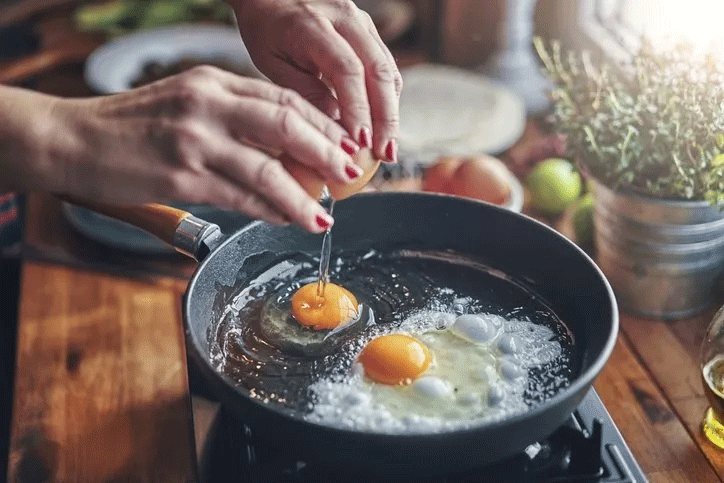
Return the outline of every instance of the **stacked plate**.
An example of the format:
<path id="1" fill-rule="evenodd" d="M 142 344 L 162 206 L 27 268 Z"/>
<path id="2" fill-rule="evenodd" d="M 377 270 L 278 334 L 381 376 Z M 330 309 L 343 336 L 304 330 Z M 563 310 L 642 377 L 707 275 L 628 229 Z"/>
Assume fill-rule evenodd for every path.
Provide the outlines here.
<path id="1" fill-rule="evenodd" d="M 422 164 L 428 164 L 441 155 L 466 156 L 483 153 L 493 155 L 501 153 L 512 146 L 522 135 L 526 123 L 524 103 L 512 90 L 495 81 L 477 73 L 447 66 L 425 64 L 406 69 L 402 73 L 404 84 L 400 102 L 400 129 L 399 144 L 402 155 L 413 159 Z"/>

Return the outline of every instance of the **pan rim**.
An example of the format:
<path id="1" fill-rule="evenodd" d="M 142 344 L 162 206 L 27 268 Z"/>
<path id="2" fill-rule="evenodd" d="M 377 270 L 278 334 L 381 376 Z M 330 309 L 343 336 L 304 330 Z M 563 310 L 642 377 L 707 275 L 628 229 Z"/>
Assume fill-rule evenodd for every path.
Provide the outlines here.
<path id="1" fill-rule="evenodd" d="M 229 377 L 213 368 L 207 358 L 200 354 L 195 343 L 187 342 L 194 339 L 189 322 L 191 295 L 201 274 L 217 252 L 236 240 L 241 233 L 251 230 L 264 223 L 260 221 L 252 222 L 231 235 L 213 250 L 198 266 L 189 281 L 183 302 L 183 321 L 187 344 L 187 350 L 196 361 L 202 364 L 205 373 L 210 374 L 248 402 L 265 411 L 270 411 L 279 417 L 297 424 L 312 426 L 316 429 L 344 437 L 393 439 L 402 443 L 431 443 L 454 436 L 464 437 L 478 433 L 482 430 L 497 429 L 513 424 L 519 424 L 539 416 L 550 406 L 562 404 L 573 395 L 589 389 L 608 361 L 617 341 L 620 326 L 618 306 L 613 289 L 600 268 L 590 256 L 578 246 L 552 227 L 526 214 L 513 212 L 497 205 L 478 200 L 437 193 L 399 192 L 370 192 L 357 194 L 355 197 L 399 197 L 420 198 L 437 197 L 452 198 L 461 203 L 473 206 L 482 204 L 489 208 L 507 213 L 503 216 L 521 217 L 543 229 L 569 246 L 592 267 L 607 293 L 611 312 L 611 326 L 599 356 L 568 385 L 553 396 L 527 410 L 472 426 L 464 426 L 459 428 L 432 432 L 417 432 L 401 433 L 365 431 L 339 427 L 308 420 L 290 413 L 282 408 L 252 398 Z"/>

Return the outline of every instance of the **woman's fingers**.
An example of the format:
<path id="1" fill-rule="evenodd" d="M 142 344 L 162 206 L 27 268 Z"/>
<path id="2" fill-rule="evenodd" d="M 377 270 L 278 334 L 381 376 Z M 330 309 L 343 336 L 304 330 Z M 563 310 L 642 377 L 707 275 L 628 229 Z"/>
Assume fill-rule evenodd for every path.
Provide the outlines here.
<path id="1" fill-rule="evenodd" d="M 252 148 L 239 144 L 224 143 L 224 147 L 219 149 L 210 156 L 209 167 L 240 185 L 255 190 L 263 200 L 288 219 L 298 224 L 309 231 L 315 233 L 321 233 L 334 222 L 320 204 L 311 197 L 287 171 L 279 160 Z"/>
<path id="2" fill-rule="evenodd" d="M 371 31 L 376 32 L 371 20 L 365 12 L 358 11 L 359 21 L 340 21 L 335 24 L 337 31 L 346 39 L 362 61 L 364 67 L 367 91 L 371 109 L 373 138 L 373 150 L 380 159 L 392 162 L 396 161 L 397 152 L 396 139 L 399 123 L 399 89 L 401 89 L 401 76 L 387 48 L 382 44 L 378 43 Z"/>
<path id="3" fill-rule="evenodd" d="M 394 161 L 396 157 L 396 141 L 399 112 L 399 95 L 402 83 L 394 58 L 381 40 L 371 19 L 350 0 L 246 0 L 235 3 L 243 37 L 253 59 L 269 78 L 282 85 L 299 90 L 329 115 L 333 114 L 331 97 L 337 100 L 340 113 L 340 121 L 352 138 L 363 148 L 371 148 L 381 160 Z M 326 92 L 318 80 L 330 86 Z"/>
<path id="4" fill-rule="evenodd" d="M 333 120 L 334 116 L 320 108 L 333 109 L 337 106 L 336 101 L 322 81 L 308 73 L 292 67 L 288 66 L 284 73 L 285 76 L 293 76 L 289 83 L 295 86 L 295 90 L 283 88 L 264 80 L 244 78 L 219 69 L 213 73 L 227 90 L 237 96 L 258 98 L 284 106 L 288 106 L 296 110 L 310 123 L 329 138 L 332 142 L 339 143 L 344 139 L 351 141 L 345 129 Z M 318 105 L 313 104 L 309 99 L 304 97 L 305 92 L 316 101 Z M 280 62 L 274 69 L 283 69 L 284 62 Z"/>
<path id="5" fill-rule="evenodd" d="M 390 64 L 394 66 L 396 72 L 395 79 L 395 89 L 398 99 L 400 96 L 403 85 L 403 80 L 398 68 L 396 60 L 389 49 L 380 36 L 380 35 L 370 16 L 365 13 L 364 17 L 367 30 L 369 34 L 374 38 Z"/>
<path id="6" fill-rule="evenodd" d="M 361 176 L 362 172 L 349 155 L 357 151 L 356 145 L 344 144 L 349 140 L 344 129 L 297 94 L 264 81 L 246 79 L 215 69 L 195 69 L 180 80 L 181 100 L 192 100 L 192 105 L 176 109 L 170 120 L 159 125 L 168 128 L 173 141 L 168 143 L 181 163 L 183 174 L 173 177 L 172 185 L 182 187 L 175 191 L 184 199 L 194 196 L 194 188 L 209 196 L 212 192 L 212 203 L 231 207 L 274 223 L 294 221 L 310 232 L 318 233 L 331 226 L 333 220 L 326 212 L 300 185 L 276 158 L 282 154 L 288 155 L 317 171 L 326 180 L 347 183 Z M 187 186 L 188 180 L 212 172 L 201 182 Z M 208 178 L 218 182 L 221 190 L 217 195 L 214 186 L 208 184 Z"/>
<path id="7" fill-rule="evenodd" d="M 210 172 L 200 181 L 202 186 L 207 187 L 205 191 L 211 195 L 205 202 L 224 208 L 242 212 L 255 219 L 259 219 L 278 226 L 286 226 L 292 221 L 260 195 L 251 190 L 241 187 L 236 180 L 230 180 L 225 176 Z"/>
<path id="8" fill-rule="evenodd" d="M 247 146 L 238 142 L 219 130 L 200 122 L 187 121 L 175 127 L 172 135 L 177 136 L 176 149 L 169 154 L 177 158 L 178 166 L 168 170 L 164 176 L 165 198 L 198 203 L 210 203 L 220 207 L 233 209 L 275 224 L 295 222 L 310 232 L 320 233 L 334 222 L 322 206 L 313 199 L 287 171 L 279 160 L 254 147 Z M 267 102 L 256 99 L 257 104 Z"/>
<path id="9" fill-rule="evenodd" d="M 224 116 L 234 138 L 253 146 L 265 146 L 279 153 L 285 153 L 316 170 L 326 179 L 344 183 L 348 183 L 359 177 L 362 173 L 361 169 L 356 165 L 350 155 L 355 153 L 352 146 L 346 146 L 349 150 L 345 152 L 344 141 L 335 144 L 295 109 L 288 104 L 279 104 L 257 99 L 241 97 L 229 101 L 229 107 Z"/>
<path id="10" fill-rule="evenodd" d="M 339 120 L 341 113 L 339 103 L 328 86 L 320 79 L 318 75 L 306 71 L 278 57 L 273 57 L 265 67 L 268 77 L 274 80 L 278 80 L 279 84 L 296 92 L 304 99 L 306 100 L 332 120 Z M 338 125 L 337 126 L 348 136 L 345 129 Z"/>
<path id="11" fill-rule="evenodd" d="M 350 157 L 360 149 L 347 135 L 343 128 L 304 99 L 296 92 L 276 86 L 266 81 L 244 78 L 213 68 L 205 67 L 192 70 L 180 76 L 176 84 L 182 100 L 189 99 L 193 103 L 190 107 L 178 109 L 185 124 L 194 118 L 207 118 L 235 139 L 276 156 L 285 153 L 316 170 L 326 179 L 347 184 L 363 174 Z"/>
<path id="12" fill-rule="evenodd" d="M 333 86 L 341 108 L 341 120 L 343 125 L 362 148 L 372 148 L 372 120 L 365 78 L 365 66 L 349 43 L 338 33 L 328 19 L 315 16 L 303 19 L 297 26 L 296 35 L 306 39 L 303 52 L 297 54 L 314 65 L 323 76 L 330 81 Z"/>

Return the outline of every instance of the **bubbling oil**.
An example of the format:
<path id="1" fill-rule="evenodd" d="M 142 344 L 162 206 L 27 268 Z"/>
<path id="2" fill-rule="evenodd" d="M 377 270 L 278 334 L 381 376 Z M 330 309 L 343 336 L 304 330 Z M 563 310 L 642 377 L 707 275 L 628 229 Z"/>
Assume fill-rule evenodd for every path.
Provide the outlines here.
<path id="1" fill-rule="evenodd" d="M 543 366 L 529 369 L 525 403 L 532 406 L 546 400 L 568 384 L 578 372 L 580 363 L 575 354 L 573 337 L 561 320 L 540 298 L 517 283 L 475 261 L 450 253 L 409 250 L 370 250 L 356 252 L 336 251 L 331 254 L 329 269 L 330 279 L 352 292 L 364 310 L 359 319 L 340 330 L 321 332 L 302 327 L 293 327 L 294 334 L 275 334 L 282 339 L 272 340 L 268 330 L 263 330 L 264 318 L 272 316 L 287 321 L 288 310 L 285 305 L 293 293 L 301 286 L 319 279 L 319 258 L 300 252 L 281 254 L 261 265 L 250 261 L 240 269 L 246 273 L 257 270 L 234 294 L 210 332 L 211 360 L 216 369 L 229 377 L 254 398 L 283 407 L 293 415 L 302 418 L 312 410 L 315 401 L 310 386 L 323 379 L 343 377 L 351 371 L 356 356 L 368 341 L 377 336 L 396 331 L 409 316 L 421 311 L 429 311 L 460 315 L 466 313 L 489 313 L 531 322 L 550 328 L 561 348 L 560 356 Z M 299 350 L 300 345 L 312 344 L 309 351 Z M 297 348 L 289 347 L 289 339 L 297 341 Z"/>

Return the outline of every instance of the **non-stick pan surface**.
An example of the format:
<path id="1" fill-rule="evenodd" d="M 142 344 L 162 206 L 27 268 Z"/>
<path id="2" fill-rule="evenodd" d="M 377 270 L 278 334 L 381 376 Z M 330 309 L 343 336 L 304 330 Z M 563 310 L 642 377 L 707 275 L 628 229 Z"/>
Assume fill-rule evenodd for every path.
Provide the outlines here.
<path id="1" fill-rule="evenodd" d="M 450 250 L 480 261 L 508 275 L 541 297 L 565 323 L 574 336 L 574 352 L 581 369 L 570 385 L 548 400 L 519 415 L 470 429 L 434 434 L 397 435 L 369 433 L 339 429 L 308 422 L 280 408 L 255 400 L 228 378 L 213 369 L 209 361 L 209 333 L 217 322 L 228 300 L 228 287 L 235 287 L 239 268 L 249 256 L 266 251 L 279 252 L 293 251 L 318 252 L 321 239 L 296 228 L 281 228 L 255 222 L 230 237 L 213 250 L 202 262 L 190 283 L 184 302 L 184 311 L 188 353 L 222 403 L 249 426 L 256 434 L 283 448 L 287 447 L 348 471 L 367 471 L 409 475 L 425 475 L 467 469 L 495 461 L 520 451 L 529 444 L 545 437 L 564 422 L 588 390 L 612 351 L 618 328 L 617 308 L 612 290 L 599 269 L 585 253 L 557 232 L 531 218 L 480 202 L 441 195 L 402 193 L 360 194 L 337 204 L 333 231 L 334 249 L 355 250 L 382 246 Z M 245 271 L 255 268 L 246 263 Z"/>

